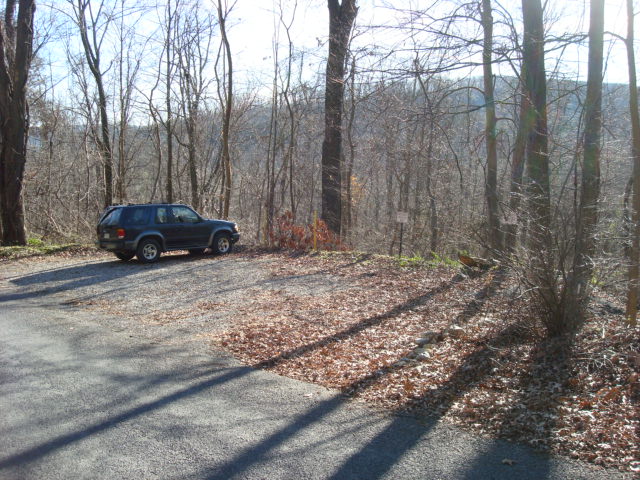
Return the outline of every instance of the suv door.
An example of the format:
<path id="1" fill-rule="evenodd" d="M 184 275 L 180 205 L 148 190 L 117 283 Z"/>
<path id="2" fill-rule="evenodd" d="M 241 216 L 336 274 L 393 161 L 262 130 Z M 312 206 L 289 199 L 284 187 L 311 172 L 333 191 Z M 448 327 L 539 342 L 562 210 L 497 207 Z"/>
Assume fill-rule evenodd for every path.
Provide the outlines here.
<path id="1" fill-rule="evenodd" d="M 177 225 L 181 226 L 181 234 L 180 245 L 185 248 L 196 247 L 204 247 L 207 245 L 211 227 L 191 208 L 184 206 L 172 206 L 172 213 Z"/>
<path id="2" fill-rule="evenodd" d="M 176 249 L 181 247 L 182 228 L 173 216 L 172 211 L 170 206 L 160 206 L 156 208 L 155 215 L 155 219 L 156 229 L 163 235 L 167 249 Z"/>

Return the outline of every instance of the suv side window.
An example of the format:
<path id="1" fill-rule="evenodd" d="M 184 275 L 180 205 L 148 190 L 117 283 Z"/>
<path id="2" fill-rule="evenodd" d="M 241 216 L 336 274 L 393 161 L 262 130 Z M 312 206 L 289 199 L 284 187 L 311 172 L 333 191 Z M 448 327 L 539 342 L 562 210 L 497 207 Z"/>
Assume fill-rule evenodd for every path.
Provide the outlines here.
<path id="1" fill-rule="evenodd" d="M 165 224 L 170 223 L 169 220 L 170 216 L 169 215 L 168 208 L 164 207 L 158 207 L 156 210 L 156 216 L 155 223 L 158 224 Z"/>
<path id="2" fill-rule="evenodd" d="M 100 223 L 100 225 L 107 226 L 114 226 L 118 224 L 122 210 L 122 208 L 115 208 L 107 213 L 103 218 Z"/>
<path id="3" fill-rule="evenodd" d="M 144 225 L 148 223 L 148 207 L 130 207 L 125 209 L 122 217 L 122 225 Z"/>
<path id="4" fill-rule="evenodd" d="M 178 206 L 180 207 L 173 207 L 172 209 L 174 218 L 177 223 L 197 223 L 201 220 L 196 213 L 192 210 L 187 207 Z"/>

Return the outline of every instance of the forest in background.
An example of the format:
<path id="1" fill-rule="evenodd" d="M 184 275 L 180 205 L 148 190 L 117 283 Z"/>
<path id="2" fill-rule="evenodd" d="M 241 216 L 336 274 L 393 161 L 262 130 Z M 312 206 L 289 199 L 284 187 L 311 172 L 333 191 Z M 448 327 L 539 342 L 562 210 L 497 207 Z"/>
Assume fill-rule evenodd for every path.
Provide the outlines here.
<path id="1" fill-rule="evenodd" d="M 329 9 L 353 9 L 355 28 L 349 25 L 342 78 L 332 78 L 326 71 L 328 38 L 318 38 L 318 48 L 299 47 L 294 33 L 304 2 L 274 1 L 271 82 L 252 82 L 245 71 L 239 79 L 228 31 L 234 28 L 236 3 L 181 0 L 142 2 L 70 0 L 39 5 L 28 91 L 30 127 L 23 195 L 26 231 L 47 239 L 92 240 L 97 218 L 105 205 L 116 203 L 185 202 L 210 217 L 230 218 L 239 223 L 245 241 L 277 246 L 288 224 L 309 225 L 317 214 L 326 219 L 323 147 L 329 79 L 344 87 L 338 182 L 339 227 L 332 229 L 348 249 L 395 254 L 400 246 L 396 212 L 409 212 L 402 251 L 410 256 L 447 258 L 461 252 L 501 261 L 526 274 L 551 317 L 564 318 L 594 284 L 626 291 L 627 270 L 634 255 L 634 207 L 631 103 L 629 84 L 605 84 L 590 60 L 588 82 L 571 68 L 571 49 L 579 44 L 597 51 L 594 4 L 603 18 L 604 2 L 576 2 L 563 10 L 560 2 L 538 2 L 460 1 L 418 2 L 408 10 L 403 2 L 389 2 L 382 7 L 394 12 L 395 24 L 359 26 L 356 11 L 374 7 L 351 0 L 328 0 Z M 588 16 L 591 11 L 591 27 L 567 29 L 567 15 Z M 66 59 L 67 75 L 61 77 L 50 63 L 52 50 Z M 607 33 L 606 40 L 634 48 L 632 28 L 625 37 Z M 357 42 L 362 37 L 382 39 L 374 43 Z"/>

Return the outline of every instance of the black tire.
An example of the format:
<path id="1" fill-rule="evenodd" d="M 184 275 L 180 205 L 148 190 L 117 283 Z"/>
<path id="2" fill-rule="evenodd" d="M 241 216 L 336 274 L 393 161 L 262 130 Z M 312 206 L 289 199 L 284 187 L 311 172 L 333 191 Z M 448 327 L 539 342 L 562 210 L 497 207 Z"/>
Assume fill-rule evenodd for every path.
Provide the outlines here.
<path id="1" fill-rule="evenodd" d="M 196 256 L 197 255 L 201 255 L 204 253 L 205 249 L 203 248 L 200 248 L 196 249 L 190 249 L 188 250 L 190 255 Z"/>
<path id="2" fill-rule="evenodd" d="M 128 261 L 132 259 L 135 255 L 135 253 L 133 252 L 115 252 L 116 257 L 121 260 L 124 261 Z"/>
<path id="3" fill-rule="evenodd" d="M 229 234 L 225 232 L 220 232 L 215 235 L 213 241 L 212 245 L 212 249 L 215 254 L 225 254 L 230 253 L 232 249 L 232 245 L 231 238 Z"/>
<path id="4" fill-rule="evenodd" d="M 138 246 L 136 255 L 139 261 L 143 263 L 152 263 L 158 260 L 161 254 L 159 243 L 155 240 L 151 239 L 143 239 Z"/>

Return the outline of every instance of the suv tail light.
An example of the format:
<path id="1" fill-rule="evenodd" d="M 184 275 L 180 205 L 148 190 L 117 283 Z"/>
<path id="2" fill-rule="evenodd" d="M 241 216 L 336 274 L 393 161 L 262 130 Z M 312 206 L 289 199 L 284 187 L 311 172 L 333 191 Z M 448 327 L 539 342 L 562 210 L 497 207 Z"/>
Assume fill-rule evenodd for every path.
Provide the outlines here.
<path id="1" fill-rule="evenodd" d="M 121 228 L 118 228 L 116 234 L 117 232 L 117 238 L 120 239 L 124 239 L 125 237 L 125 230 Z"/>

